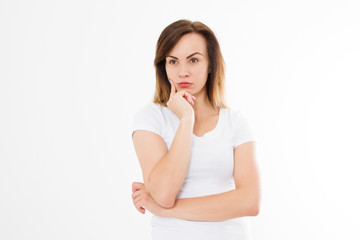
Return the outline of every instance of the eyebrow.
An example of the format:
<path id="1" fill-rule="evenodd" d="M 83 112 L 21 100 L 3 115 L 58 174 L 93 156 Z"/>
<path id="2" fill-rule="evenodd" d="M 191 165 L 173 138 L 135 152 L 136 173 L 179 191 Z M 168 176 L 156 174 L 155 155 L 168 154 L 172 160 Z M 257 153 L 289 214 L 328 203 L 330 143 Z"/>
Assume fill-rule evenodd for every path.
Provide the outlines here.
<path id="1" fill-rule="evenodd" d="M 199 54 L 203 56 L 204 55 L 198 52 L 194 52 L 196 53 L 193 53 L 187 57 L 187 59 L 197 54 Z M 170 55 L 166 56 L 169 57 L 179 60 L 178 59 L 178 58 Z"/>

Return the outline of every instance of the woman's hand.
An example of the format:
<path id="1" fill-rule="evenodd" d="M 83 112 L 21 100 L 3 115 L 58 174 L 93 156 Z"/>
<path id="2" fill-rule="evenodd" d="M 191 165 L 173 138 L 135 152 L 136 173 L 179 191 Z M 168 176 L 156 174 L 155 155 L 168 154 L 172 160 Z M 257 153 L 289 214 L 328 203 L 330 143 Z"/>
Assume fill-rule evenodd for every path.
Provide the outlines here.
<path id="1" fill-rule="evenodd" d="M 171 86 L 171 90 L 170 97 L 167 103 L 167 107 L 171 110 L 181 119 L 185 117 L 190 117 L 193 119 L 195 118 L 194 111 L 190 104 L 194 105 L 194 101 L 195 97 L 191 95 L 191 94 L 184 90 L 177 91 L 172 81 L 170 79 Z"/>
<path id="2" fill-rule="evenodd" d="M 144 184 L 140 182 L 133 182 L 132 185 L 132 190 L 133 194 L 132 195 L 133 203 L 137 210 L 143 214 L 145 214 L 146 209 L 148 210 L 155 215 L 160 216 L 162 216 L 162 210 L 163 208 L 157 204 L 150 194 L 146 189 Z"/>

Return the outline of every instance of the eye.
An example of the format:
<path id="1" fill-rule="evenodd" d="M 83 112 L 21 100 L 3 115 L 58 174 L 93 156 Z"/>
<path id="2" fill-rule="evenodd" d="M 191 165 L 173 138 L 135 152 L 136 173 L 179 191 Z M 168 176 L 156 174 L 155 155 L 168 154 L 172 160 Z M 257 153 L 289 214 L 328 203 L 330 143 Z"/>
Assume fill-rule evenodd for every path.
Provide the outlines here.
<path id="1" fill-rule="evenodd" d="M 170 60 L 169 63 L 172 64 L 176 62 L 175 60 Z"/>
<path id="2" fill-rule="evenodd" d="M 191 62 L 196 63 L 194 62 L 198 62 L 198 59 L 197 58 L 193 58 L 192 57 Z"/>

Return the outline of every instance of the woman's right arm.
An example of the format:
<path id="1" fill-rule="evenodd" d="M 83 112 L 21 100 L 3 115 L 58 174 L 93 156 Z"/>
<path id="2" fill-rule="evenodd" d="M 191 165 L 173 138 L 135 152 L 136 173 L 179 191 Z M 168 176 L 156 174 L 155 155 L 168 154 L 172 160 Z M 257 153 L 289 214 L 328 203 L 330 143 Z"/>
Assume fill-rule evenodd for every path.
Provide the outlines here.
<path id="1" fill-rule="evenodd" d="M 176 197 L 182 186 L 188 170 L 191 152 L 191 148 L 193 128 L 194 124 L 192 118 L 184 118 L 180 120 L 180 124 L 168 153 L 159 161 L 150 174 L 148 184 L 149 189 L 156 195 L 161 196 L 162 202 L 164 206 L 170 208 L 175 204 Z"/>
<path id="2" fill-rule="evenodd" d="M 169 151 L 163 139 L 157 134 L 147 131 L 140 131 L 132 136 L 136 152 L 142 169 L 144 184 L 147 190 L 158 204 L 165 208 L 171 208 L 175 203 L 176 197 L 183 183 L 187 173 L 190 159 L 193 129 L 195 118 L 194 111 L 190 104 L 194 104 L 195 97 L 190 94 L 185 90 L 177 91 L 171 80 L 171 89 L 169 101 L 167 103 L 167 107 L 179 117 L 180 123 Z"/>
<path id="3" fill-rule="evenodd" d="M 183 183 L 187 173 L 190 159 L 191 149 L 191 145 L 194 121 L 192 117 L 182 117 L 178 128 L 169 151 L 167 151 L 167 147 L 163 139 L 158 135 L 148 131 L 135 131 L 133 135 L 133 143 L 142 169 L 144 184 L 147 190 L 159 205 L 165 208 L 171 208 L 174 204 L 178 193 Z"/>

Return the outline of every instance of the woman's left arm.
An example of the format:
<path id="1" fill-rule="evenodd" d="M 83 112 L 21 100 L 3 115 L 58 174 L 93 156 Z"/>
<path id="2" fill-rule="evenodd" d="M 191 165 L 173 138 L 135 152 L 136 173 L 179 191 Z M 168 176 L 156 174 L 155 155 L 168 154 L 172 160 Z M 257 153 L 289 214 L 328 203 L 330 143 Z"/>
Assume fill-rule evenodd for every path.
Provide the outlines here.
<path id="1" fill-rule="evenodd" d="M 246 216 L 256 216 L 258 213 L 258 208 L 253 200 L 255 195 L 250 190 L 242 189 L 235 189 L 224 193 L 200 197 L 191 198 L 177 199 L 173 208 L 162 208 L 161 212 L 161 216 L 188 220 L 201 221 L 220 221 Z"/>
<path id="2" fill-rule="evenodd" d="M 162 209 L 162 215 L 170 217 L 189 220 L 208 221 L 220 221 L 245 216 L 255 216 L 259 214 L 260 196 L 260 186 L 259 175 L 255 158 L 255 141 L 250 141 L 237 146 L 234 150 L 234 178 L 236 189 L 223 193 L 200 197 L 180 199 L 177 199 L 173 208 L 168 208 Z"/>

